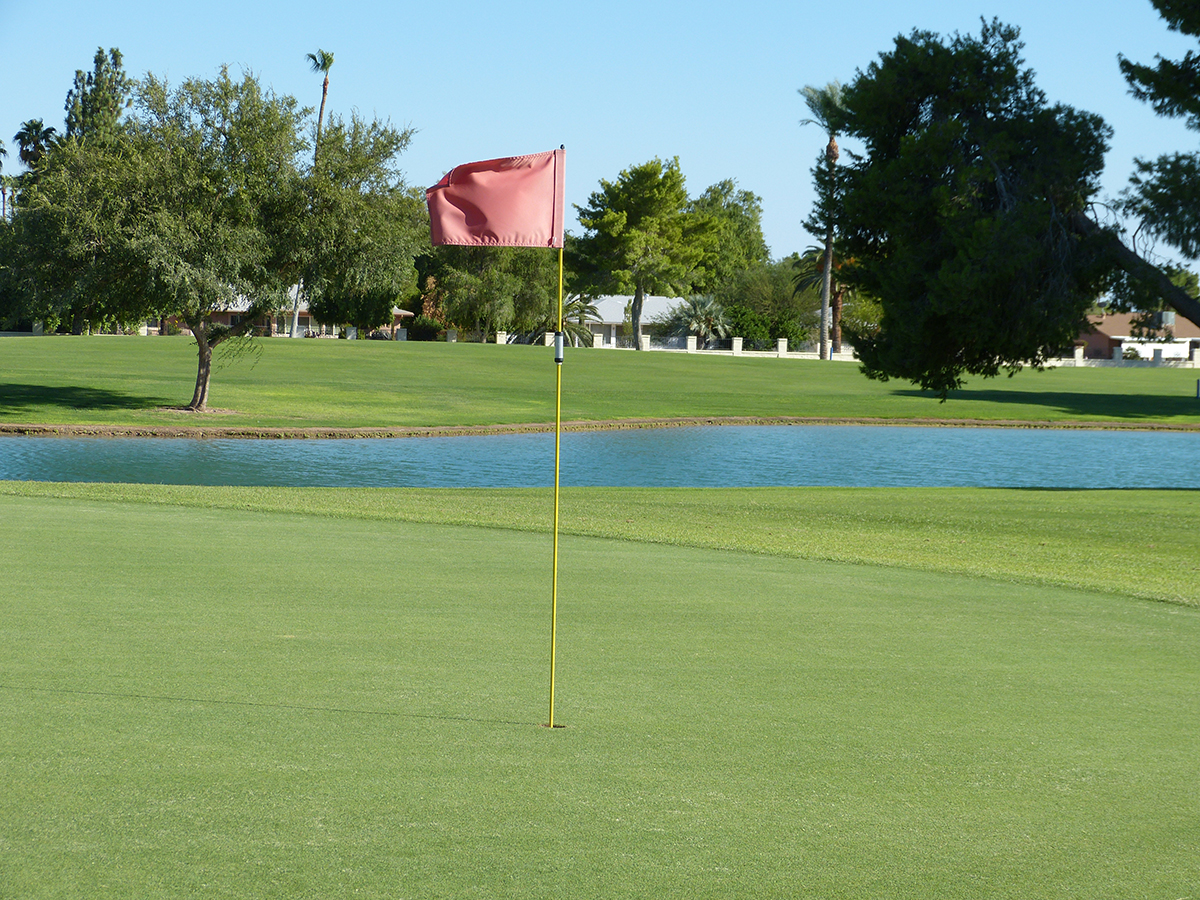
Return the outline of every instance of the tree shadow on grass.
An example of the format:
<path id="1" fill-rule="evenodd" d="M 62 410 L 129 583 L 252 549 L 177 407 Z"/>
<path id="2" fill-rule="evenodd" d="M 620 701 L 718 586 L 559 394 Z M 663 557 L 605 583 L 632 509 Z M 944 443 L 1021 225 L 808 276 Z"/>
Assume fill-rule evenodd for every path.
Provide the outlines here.
<path id="1" fill-rule="evenodd" d="M 75 410 L 129 410 L 152 409 L 167 405 L 171 402 L 163 398 L 90 387 L 72 386 L 50 386 L 26 384 L 0 383 L 0 414 L 10 415 L 41 408 L 53 408 Z"/>
<path id="2" fill-rule="evenodd" d="M 966 389 L 948 393 L 949 400 L 1019 406 L 1044 407 L 1048 412 L 1093 419 L 1117 418 L 1131 420 L 1144 420 L 1182 418 L 1200 419 L 1200 400 L 1192 393 L 1173 396 L 1142 394 L 1112 394 L 1057 391 L 1025 391 L 994 389 Z M 931 417 L 938 417 L 937 395 L 915 389 L 894 391 L 895 395 L 908 398 L 924 398 L 935 401 L 930 410 Z"/>

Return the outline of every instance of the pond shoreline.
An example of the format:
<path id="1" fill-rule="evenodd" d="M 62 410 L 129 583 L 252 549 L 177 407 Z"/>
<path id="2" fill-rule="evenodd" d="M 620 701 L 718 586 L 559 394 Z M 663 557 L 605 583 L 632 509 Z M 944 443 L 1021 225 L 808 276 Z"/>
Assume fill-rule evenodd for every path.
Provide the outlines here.
<path id="1" fill-rule="evenodd" d="M 242 439 L 272 440 L 450 437 L 455 436 L 544 433 L 554 431 L 554 422 L 485 425 L 367 427 L 349 428 L 316 427 L 190 426 L 147 426 L 137 425 L 0 423 L 0 435 L 55 437 Z M 578 432 L 712 426 L 860 425 L 864 426 L 1001 428 L 1052 430 L 1112 430 L 1200 432 L 1200 423 L 1167 423 L 1116 421 L 951 419 L 947 418 L 793 417 L 773 417 L 702 416 L 698 417 L 629 419 L 563 422 L 563 432 Z"/>

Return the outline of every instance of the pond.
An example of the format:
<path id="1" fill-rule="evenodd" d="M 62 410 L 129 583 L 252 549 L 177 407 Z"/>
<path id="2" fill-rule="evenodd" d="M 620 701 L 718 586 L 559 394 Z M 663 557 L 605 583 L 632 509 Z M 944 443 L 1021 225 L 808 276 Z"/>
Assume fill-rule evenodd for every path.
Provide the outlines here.
<path id="1" fill-rule="evenodd" d="M 1200 433 L 955 427 L 821 426 L 725 426 L 564 433 L 562 437 L 562 486 L 744 487 L 764 486 L 944 486 L 1068 488 L 1200 488 Z M 535 487 L 553 485 L 554 436 L 550 433 L 387 439 L 291 440 L 0 437 L 0 480 L 127 482 L 185 484 L 398 487 Z"/>

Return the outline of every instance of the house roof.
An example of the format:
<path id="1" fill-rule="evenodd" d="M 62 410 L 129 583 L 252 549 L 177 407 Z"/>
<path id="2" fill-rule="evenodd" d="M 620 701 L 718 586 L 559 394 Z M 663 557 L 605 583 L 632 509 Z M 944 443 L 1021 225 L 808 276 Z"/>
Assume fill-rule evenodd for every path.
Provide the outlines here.
<path id="1" fill-rule="evenodd" d="M 631 296 L 608 295 L 596 298 L 592 301 L 599 312 L 599 321 L 604 324 L 621 325 L 625 319 L 625 307 L 633 300 Z M 681 302 L 680 298 L 646 295 L 643 300 L 642 321 L 647 322 L 654 317 L 667 314 L 675 306 Z"/>
<path id="2" fill-rule="evenodd" d="M 1122 338 L 1130 336 L 1132 329 L 1132 320 L 1135 314 L 1127 313 L 1113 313 L 1100 315 L 1092 315 L 1088 317 L 1089 324 L 1094 331 L 1112 338 Z M 1175 315 L 1175 325 L 1170 327 L 1176 339 L 1191 339 L 1200 338 L 1200 327 L 1194 323 L 1180 315 Z"/>

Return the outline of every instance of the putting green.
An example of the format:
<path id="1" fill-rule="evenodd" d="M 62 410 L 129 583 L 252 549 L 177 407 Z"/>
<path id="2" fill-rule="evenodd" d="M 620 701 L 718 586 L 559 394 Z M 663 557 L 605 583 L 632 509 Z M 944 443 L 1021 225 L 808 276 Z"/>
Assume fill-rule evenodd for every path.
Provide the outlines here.
<path id="1" fill-rule="evenodd" d="M 13 897 L 337 896 L 398 897 L 1185 897 L 1200 881 L 1200 805 L 1195 752 L 1200 726 L 1200 611 L 1190 607 L 988 579 L 594 538 L 564 537 L 560 585 L 557 720 L 568 728 L 547 731 L 549 537 L 516 531 L 291 514 L 4 496 L 0 511 L 0 885 Z"/>

